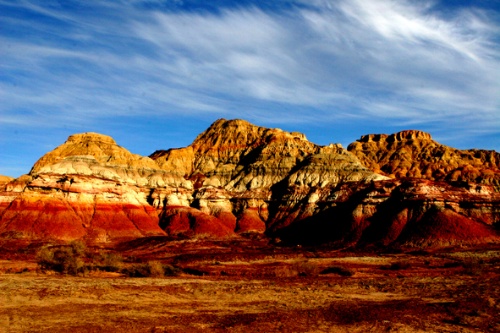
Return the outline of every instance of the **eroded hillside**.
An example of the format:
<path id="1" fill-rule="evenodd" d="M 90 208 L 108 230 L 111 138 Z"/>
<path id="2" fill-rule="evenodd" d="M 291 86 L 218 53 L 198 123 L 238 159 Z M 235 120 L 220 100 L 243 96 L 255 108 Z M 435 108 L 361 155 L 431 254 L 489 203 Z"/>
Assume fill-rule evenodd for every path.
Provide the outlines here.
<path id="1" fill-rule="evenodd" d="M 498 153 L 483 151 L 461 151 L 444 146 L 432 140 L 429 134 L 417 131 L 405 131 L 390 135 L 369 135 L 350 145 L 347 151 L 339 145 L 320 146 L 308 141 L 303 134 L 255 126 L 246 121 L 219 119 L 185 148 L 155 151 L 149 158 L 132 154 L 108 136 L 94 133 L 77 134 L 36 162 L 29 174 L 14 180 L 5 180 L 0 197 L 0 233 L 2 237 L 44 239 L 82 239 L 92 242 L 104 242 L 158 235 L 219 238 L 236 237 L 243 233 L 257 233 L 295 243 L 329 243 L 341 246 L 445 246 L 457 244 L 495 243 L 499 241 L 498 226 L 500 219 L 500 193 L 498 189 Z"/>

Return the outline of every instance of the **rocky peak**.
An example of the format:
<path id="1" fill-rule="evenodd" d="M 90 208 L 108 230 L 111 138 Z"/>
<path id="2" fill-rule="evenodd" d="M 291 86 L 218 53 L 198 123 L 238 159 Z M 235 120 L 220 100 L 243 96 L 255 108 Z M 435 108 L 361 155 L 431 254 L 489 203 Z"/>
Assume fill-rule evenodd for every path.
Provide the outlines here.
<path id="1" fill-rule="evenodd" d="M 384 178 L 361 165 L 358 160 L 339 145 L 333 145 L 322 147 L 308 141 L 304 134 L 256 126 L 244 120 L 232 120 L 218 119 L 207 130 L 199 135 L 189 147 L 166 151 L 158 151 L 151 155 L 161 168 L 177 174 L 193 181 L 195 188 L 207 187 L 222 188 L 232 193 L 243 193 L 252 192 L 254 197 L 267 198 L 271 195 L 271 187 L 284 180 L 298 186 L 317 186 L 318 184 L 334 186 L 341 181 L 357 181 Z"/>
<path id="2" fill-rule="evenodd" d="M 158 224 L 157 210 L 149 204 L 148 197 L 152 188 L 169 185 L 183 188 L 186 181 L 172 176 L 159 168 L 155 162 L 149 158 L 133 154 L 118 145 L 111 137 L 95 133 L 83 133 L 70 136 L 67 141 L 39 159 L 33 167 L 29 175 L 20 178 L 7 184 L 4 195 L 0 197 L 0 220 L 10 222 L 0 224 L 0 234 L 14 232 L 25 237 L 62 240 L 85 239 L 89 241 L 106 242 L 115 239 L 128 239 L 151 235 L 156 236 L 165 234 Z"/>
<path id="3" fill-rule="evenodd" d="M 355 155 L 367 167 L 375 172 L 385 174 L 393 178 L 406 177 L 424 178 L 434 180 L 463 181 L 467 182 L 488 184 L 500 187 L 500 154 L 494 151 L 476 150 L 460 150 L 449 147 L 432 140 L 431 135 L 425 132 L 413 130 L 408 130 L 389 135 L 385 134 L 374 134 L 366 135 L 348 146 L 348 150 Z"/>
<path id="4" fill-rule="evenodd" d="M 5 184 L 13 180 L 14 178 L 8 176 L 0 175 L 0 185 Z"/>
<path id="5" fill-rule="evenodd" d="M 429 133 L 417 130 L 405 130 L 390 135 L 384 134 L 370 134 L 362 136 L 357 142 L 401 142 L 409 140 L 433 140 Z"/>
<path id="6" fill-rule="evenodd" d="M 400 141 L 400 142 L 408 140 L 432 140 L 432 138 L 430 134 L 422 131 L 414 130 L 404 130 L 406 131 L 401 131 L 394 134 L 388 136 L 387 141 L 391 142 L 396 141 Z"/>
<path id="7" fill-rule="evenodd" d="M 187 177 L 199 174 L 208 175 L 206 183 L 216 186 L 226 186 L 236 174 L 240 174 L 239 178 L 244 177 L 243 169 L 249 170 L 254 166 L 262 172 L 267 172 L 279 165 L 288 169 L 292 167 L 306 156 L 318 151 L 320 147 L 308 141 L 303 134 L 295 132 L 287 132 L 280 129 L 274 129 L 257 126 L 240 119 L 231 120 L 219 119 L 213 123 L 210 127 L 196 138 L 191 145 L 185 148 L 162 151 L 157 151 L 150 156 L 163 169 Z"/>
<path id="8" fill-rule="evenodd" d="M 245 120 L 237 119 L 232 120 L 218 119 L 204 132 L 197 137 L 192 144 L 195 149 L 200 152 L 208 150 L 223 149 L 223 150 L 230 149 L 235 150 L 244 149 L 257 146 L 266 143 L 277 140 L 298 140 L 307 141 L 305 135 L 297 132 L 287 132 L 280 129 L 272 129 L 254 125 Z"/>
<path id="9" fill-rule="evenodd" d="M 0 175 L 0 192 L 1 192 L 6 189 L 7 184 L 13 181 L 14 179 L 14 178 L 2 175 Z"/>
<path id="10" fill-rule="evenodd" d="M 364 135 L 358 140 L 356 141 L 360 142 L 376 142 L 385 141 L 388 136 L 387 134 L 366 134 L 368 135 Z"/>
<path id="11" fill-rule="evenodd" d="M 88 142 L 107 144 L 112 145 L 116 145 L 115 141 L 112 137 L 102 134 L 91 132 L 85 132 L 87 133 L 74 134 L 69 136 L 66 142 L 79 143 L 90 143 Z"/>
<path id="12" fill-rule="evenodd" d="M 239 150 L 248 148 L 257 144 L 261 141 L 264 133 L 266 129 L 261 127 L 255 126 L 244 120 L 231 120 L 219 119 L 212 124 L 209 128 L 198 136 L 191 145 L 197 152 L 204 152 L 210 150 L 222 149 L 223 150 Z"/>
<path id="13" fill-rule="evenodd" d="M 69 136 L 66 142 L 45 155 L 36 162 L 30 173 L 35 174 L 41 172 L 47 172 L 54 165 L 60 162 L 66 161 L 81 162 L 84 160 L 89 161 L 93 161 L 102 165 L 154 169 L 158 169 L 157 164 L 149 158 L 134 154 L 116 144 L 114 139 L 106 135 L 88 132 Z"/>

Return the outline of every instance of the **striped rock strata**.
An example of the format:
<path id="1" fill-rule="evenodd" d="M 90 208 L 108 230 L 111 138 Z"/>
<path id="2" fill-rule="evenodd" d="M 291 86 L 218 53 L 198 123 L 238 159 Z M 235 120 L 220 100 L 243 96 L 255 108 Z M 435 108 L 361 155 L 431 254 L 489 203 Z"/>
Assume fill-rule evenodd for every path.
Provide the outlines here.
<path id="1" fill-rule="evenodd" d="M 136 155 L 119 146 L 111 137 L 93 133 L 71 135 L 66 142 L 41 158 L 27 175 L 0 183 L 0 237 L 50 238 L 67 240 L 78 239 L 101 242 L 161 235 L 189 237 L 237 237 L 239 233 L 257 232 L 295 243 L 317 244 L 327 242 L 340 245 L 385 246 L 441 246 L 498 242 L 500 192 L 490 178 L 455 178 L 424 177 L 429 172 L 422 172 L 421 159 L 442 149 L 426 132 L 406 131 L 390 135 L 370 135 L 349 146 L 350 153 L 339 145 L 320 146 L 308 141 L 303 134 L 255 126 L 243 120 L 220 120 L 214 123 L 186 148 L 155 151 L 150 157 Z M 405 152 L 421 151 L 386 168 L 381 146 L 393 153 L 393 160 Z M 481 170 L 491 169 L 495 160 L 482 153 L 474 167 Z M 430 170 L 450 170 L 448 159 L 434 159 Z"/>
<path id="2" fill-rule="evenodd" d="M 411 177 L 442 181 L 461 182 L 469 182 L 495 186 L 500 191 L 500 152 L 476 149 L 466 150 L 460 150 L 443 145 L 433 140 L 429 134 L 419 131 L 409 130 L 390 135 L 380 134 L 366 135 L 348 146 L 348 150 L 359 158 L 363 165 L 377 172 L 388 176 L 392 178 Z"/>

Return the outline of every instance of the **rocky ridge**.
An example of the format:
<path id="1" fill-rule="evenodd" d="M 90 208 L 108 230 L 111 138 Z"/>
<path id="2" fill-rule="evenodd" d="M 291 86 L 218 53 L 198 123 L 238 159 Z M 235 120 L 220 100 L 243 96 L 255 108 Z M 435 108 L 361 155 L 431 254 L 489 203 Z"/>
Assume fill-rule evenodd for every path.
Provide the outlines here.
<path id="1" fill-rule="evenodd" d="M 179 149 L 155 152 L 150 157 L 155 160 L 162 169 L 190 180 L 193 184 L 194 191 L 185 194 L 181 203 L 178 199 L 180 195 L 159 189 L 154 192 L 155 206 L 164 210 L 162 224 L 166 228 L 170 229 L 170 220 L 175 214 L 164 214 L 172 209 L 178 210 L 178 205 L 194 207 L 207 214 L 223 220 L 225 225 L 239 232 L 265 232 L 269 218 L 269 205 L 273 200 L 273 194 L 279 193 L 278 186 L 289 183 L 306 186 L 327 185 L 334 186 L 343 181 L 368 181 L 385 178 L 364 167 L 341 147 L 334 145 L 322 147 L 309 142 L 303 134 L 255 126 L 244 120 L 226 120 L 222 119 L 215 122 L 204 132 L 198 136 L 190 146 Z M 331 160 L 337 160 L 342 167 L 331 165 Z"/>
<path id="2" fill-rule="evenodd" d="M 318 244 L 326 242 L 343 246 L 442 246 L 500 241 L 497 230 L 500 219 L 500 194 L 495 182 L 498 171 L 498 153 L 450 150 L 432 140 L 429 134 L 417 131 L 405 131 L 390 135 L 367 135 L 345 149 L 338 145 L 320 146 L 308 141 L 303 134 L 255 126 L 243 120 L 229 120 L 219 119 L 185 148 L 155 151 L 149 158 L 136 155 L 119 146 L 109 136 L 93 133 L 71 135 L 65 143 L 42 157 L 33 167 L 29 174 L 7 182 L 0 190 L 0 237 L 52 238 L 67 240 L 79 238 L 94 242 L 104 242 L 155 235 L 168 235 L 178 237 L 236 237 L 242 233 L 263 233 L 288 242 Z M 435 170 L 444 170 L 449 175 L 468 167 L 466 162 L 471 153 L 476 156 L 473 165 L 484 176 L 443 177 Z M 460 155 L 462 162 L 450 161 Z"/>
<path id="3" fill-rule="evenodd" d="M 0 186 L 3 186 L 8 183 L 12 181 L 13 179 L 14 181 L 14 178 L 2 175 L 0 175 Z"/>
<path id="4" fill-rule="evenodd" d="M 71 135 L 65 143 L 45 155 L 36 162 L 29 174 L 7 184 L 1 196 L 0 210 L 1 217 L 0 232 L 6 237 L 16 238 L 20 237 L 69 240 L 83 238 L 90 241 L 104 242 L 111 239 L 140 237 L 166 234 L 158 227 L 158 218 L 156 210 L 148 204 L 146 199 L 149 193 L 147 187 L 166 182 L 178 185 L 167 173 L 159 169 L 154 161 L 146 157 L 132 154 L 116 144 L 111 137 L 95 133 Z"/>
<path id="5" fill-rule="evenodd" d="M 377 172 L 393 178 L 410 177 L 421 178 L 440 181 L 467 182 L 492 185 L 500 190 L 500 153 L 493 151 L 475 149 L 469 150 L 460 150 L 443 145 L 433 140 L 429 134 L 419 131 L 409 130 L 390 135 L 380 134 L 366 135 L 348 146 L 348 151 L 356 155 L 365 166 Z"/>

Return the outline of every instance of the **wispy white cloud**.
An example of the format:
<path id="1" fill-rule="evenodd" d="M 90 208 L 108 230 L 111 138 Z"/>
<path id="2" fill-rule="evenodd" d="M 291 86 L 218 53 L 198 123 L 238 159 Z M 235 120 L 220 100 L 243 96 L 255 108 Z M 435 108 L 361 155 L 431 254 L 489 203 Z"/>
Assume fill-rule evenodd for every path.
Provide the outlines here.
<path id="1" fill-rule="evenodd" d="M 398 96 L 415 99 L 415 107 L 434 99 L 439 91 L 439 100 L 449 102 L 449 97 L 467 92 L 493 108 L 499 103 L 485 86 L 498 88 L 498 52 L 491 46 L 492 22 L 485 22 L 486 16 L 471 12 L 448 19 L 441 18 L 432 11 L 432 3 L 427 2 L 415 4 L 405 1 L 380 0 L 376 1 L 352 1 L 320 2 L 314 8 L 276 13 L 268 13 L 256 8 L 225 10 L 220 13 L 200 12 L 135 12 L 133 7 L 114 7 L 113 19 L 100 25 L 81 18 L 77 14 L 26 2 L 28 9 L 71 23 L 76 27 L 67 34 L 76 42 L 90 41 L 89 46 L 72 49 L 67 43 L 55 45 L 39 45 L 30 40 L 17 41 L 5 54 L 9 60 L 5 66 L 32 69 L 35 76 L 49 75 L 47 68 L 69 62 L 69 74 L 81 76 L 68 89 L 108 86 L 117 88 L 117 92 L 137 101 L 142 95 L 130 94 L 132 85 L 139 79 L 157 93 L 147 96 L 165 104 L 165 92 L 172 89 L 177 97 L 184 92 L 190 98 L 218 95 L 223 98 L 208 98 L 217 104 L 228 96 L 307 106 L 357 109 L 356 100 L 373 100 L 375 95 L 394 104 Z M 132 45 L 112 46 L 112 40 L 126 38 L 133 40 L 138 48 L 133 50 Z M 104 49 L 97 39 L 102 33 L 109 43 Z M 202 109 L 221 110 L 218 105 L 204 105 Z M 102 103 L 108 107 L 117 101 L 109 95 L 110 103 Z M 105 82 L 99 83 L 99 72 L 103 72 Z M 175 98 L 168 106 L 175 106 L 181 98 Z M 199 105 L 199 101 L 191 101 L 188 105 Z M 458 100 L 456 106 L 460 108 L 464 105 Z M 77 37 L 82 28 L 86 33 Z M 89 69 L 86 73 L 81 67 Z"/>
<path id="2" fill-rule="evenodd" d="M 443 125 L 442 131 L 460 131 L 500 133 L 500 51 L 499 14 L 475 8 L 451 9 L 445 13 L 439 9 L 434 1 L 384 0 L 323 0 L 274 2 L 274 10 L 259 4 L 232 6 L 218 10 L 185 10 L 182 1 L 155 1 L 125 0 L 113 2 L 83 1 L 62 2 L 24 0 L 16 2 L 0 0 L 0 6 L 6 10 L 0 16 L 0 55 L 3 59 L 0 63 L 0 125 L 59 126 L 61 121 L 92 124 L 104 118 L 127 116 L 175 116 L 179 114 L 201 117 L 241 117 L 276 125 L 293 122 L 334 124 L 337 120 L 365 122 L 377 119 L 392 124 L 412 124 L 424 127 Z M 467 122 L 450 123 L 449 118 L 467 117 Z M 277 4 L 289 4 L 276 11 Z"/>
<path id="3" fill-rule="evenodd" d="M 484 13 L 475 11 L 458 14 L 452 18 L 444 19 L 434 12 L 430 3 L 421 6 L 402 1 L 343 1 L 339 6 L 323 11 L 305 12 L 304 17 L 327 45 L 324 50 L 348 66 L 355 64 L 364 68 L 353 70 L 353 76 L 345 76 L 350 82 L 361 83 L 364 91 L 361 108 L 367 110 L 400 110 L 394 114 L 398 118 L 405 116 L 419 122 L 444 121 L 451 115 L 459 116 L 464 113 L 476 113 L 477 120 L 474 125 L 487 127 L 491 131 L 491 120 L 498 126 L 499 122 L 498 110 L 500 99 L 494 91 L 500 88 L 499 64 L 500 52 L 491 44 L 499 34 L 492 35 L 493 28 L 499 26 Z M 391 116 L 381 112 L 380 116 Z M 389 104 L 383 108 L 379 107 L 384 104 Z M 377 88 L 380 92 L 377 98 Z"/>

